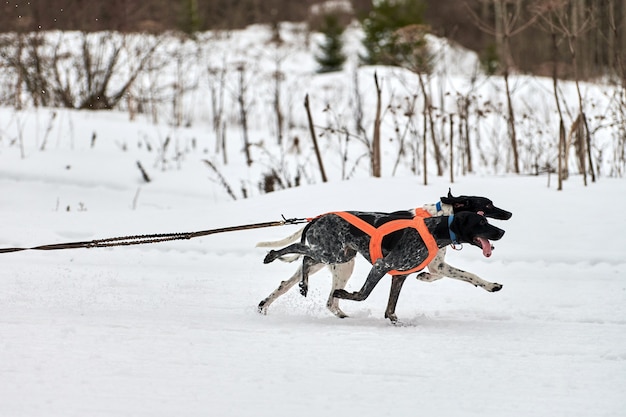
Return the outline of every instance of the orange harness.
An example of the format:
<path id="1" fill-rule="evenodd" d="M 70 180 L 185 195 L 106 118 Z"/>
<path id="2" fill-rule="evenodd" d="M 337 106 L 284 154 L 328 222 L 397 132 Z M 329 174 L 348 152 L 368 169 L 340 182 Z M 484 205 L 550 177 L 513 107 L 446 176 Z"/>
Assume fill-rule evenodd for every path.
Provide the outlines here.
<path id="1" fill-rule="evenodd" d="M 419 265 L 409 270 L 403 271 L 392 270 L 387 273 L 391 275 L 406 275 L 423 269 L 436 256 L 438 249 L 436 241 L 425 224 L 424 218 L 432 216 L 426 210 L 419 208 L 415 210 L 416 216 L 411 219 L 400 219 L 390 221 L 376 228 L 353 214 L 346 212 L 330 212 L 342 218 L 365 233 L 370 236 L 370 256 L 372 264 L 383 257 L 382 248 L 382 241 L 385 236 L 396 231 L 407 228 L 413 228 L 417 230 L 425 244 L 428 251 L 428 257 Z"/>

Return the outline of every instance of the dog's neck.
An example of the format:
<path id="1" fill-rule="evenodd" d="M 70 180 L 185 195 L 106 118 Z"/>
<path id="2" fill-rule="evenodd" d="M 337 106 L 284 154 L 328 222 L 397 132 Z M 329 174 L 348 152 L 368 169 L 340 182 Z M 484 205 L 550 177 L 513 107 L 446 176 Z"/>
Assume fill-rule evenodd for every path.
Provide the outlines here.
<path id="1" fill-rule="evenodd" d="M 454 213 L 453 206 L 449 204 L 443 203 L 439 201 L 434 204 L 426 204 L 422 207 L 426 210 L 433 216 L 446 216 L 450 215 Z"/>
<path id="2" fill-rule="evenodd" d="M 450 244 L 456 243 L 456 236 L 454 232 L 450 229 L 450 224 L 452 223 L 454 216 L 450 215 L 451 216 L 443 216 L 433 217 L 425 219 L 426 224 L 434 238 L 437 240 L 437 243 L 440 248 L 446 246 Z"/>

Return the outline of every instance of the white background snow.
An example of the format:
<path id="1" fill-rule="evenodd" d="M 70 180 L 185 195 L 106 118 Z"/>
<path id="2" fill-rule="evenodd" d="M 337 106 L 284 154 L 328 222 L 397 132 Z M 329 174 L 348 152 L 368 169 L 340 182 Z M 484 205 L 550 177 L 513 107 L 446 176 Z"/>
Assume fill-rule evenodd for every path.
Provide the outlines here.
<path id="1" fill-rule="evenodd" d="M 186 232 L 320 214 L 330 210 L 394 211 L 436 202 L 451 186 L 453 194 L 484 195 L 514 214 L 508 222 L 492 221 L 507 231 L 489 260 L 475 246 L 448 252 L 447 262 L 505 286 L 495 294 L 448 278 L 431 284 L 407 279 L 397 309 L 402 326 L 392 326 L 383 316 L 390 283 L 385 278 L 366 301 L 340 303 L 350 317 L 341 321 L 324 308 L 331 281 L 327 270 L 311 277 L 309 296 L 303 299 L 295 288 L 270 307 L 267 317 L 257 313 L 257 304 L 296 270 L 297 264 L 262 264 L 265 251 L 254 247 L 257 241 L 284 238 L 300 226 L 286 226 L 222 234 L 190 240 L 120 248 L 0 253 L 0 416 L 361 416 L 626 416 L 626 261 L 623 248 L 626 225 L 621 213 L 626 201 L 624 180 L 604 177 L 584 188 L 580 176 L 570 177 L 561 193 L 547 177 L 477 174 L 458 177 L 453 184 L 432 174 L 426 187 L 419 176 L 402 175 L 328 182 L 230 201 L 202 163 L 202 151 L 190 152 L 180 168 L 160 171 L 157 156 L 136 145 L 142 132 L 169 131 L 142 121 L 128 122 L 126 114 L 59 111 L 46 151 L 38 151 L 52 109 L 19 112 L 2 107 L 0 123 L 0 248 L 19 247 L 147 233 Z M 359 258 L 350 289 L 359 288 L 368 270 L 367 262 Z M 145 185 L 135 164 L 140 159 L 154 179 Z M 202 129 L 179 132 L 182 147 Z M 21 125 L 26 157 L 15 143 Z M 96 146 L 90 147 L 91 131 L 98 131 Z"/>

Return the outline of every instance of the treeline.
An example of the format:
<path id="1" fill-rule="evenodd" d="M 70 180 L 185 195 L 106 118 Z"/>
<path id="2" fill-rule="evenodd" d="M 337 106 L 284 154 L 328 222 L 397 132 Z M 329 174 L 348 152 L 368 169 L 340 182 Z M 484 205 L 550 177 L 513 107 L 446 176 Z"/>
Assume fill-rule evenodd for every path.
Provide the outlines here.
<path id="1" fill-rule="evenodd" d="M 626 54 L 626 2 L 622 0 L 422 0 L 424 11 L 423 21 L 414 23 L 425 24 L 433 34 L 449 38 L 479 53 L 486 69 L 500 74 L 503 65 L 514 71 L 552 76 L 556 65 L 559 77 L 588 79 L 624 72 L 621 61 Z M 275 24 L 284 21 L 313 22 L 314 7 L 327 1 L 314 0 L 107 0 L 14 0 L 0 3 L 0 32 L 26 32 L 58 30 L 140 32 L 158 33 L 173 30 L 191 33 L 198 31 L 242 28 L 253 23 Z M 333 3 L 345 3 L 351 10 L 351 17 L 362 21 L 372 9 L 372 0 L 333 0 Z M 572 63 L 572 54 L 576 55 L 576 69 Z M 555 48 L 553 41 L 556 36 L 558 43 Z"/>
<path id="2" fill-rule="evenodd" d="M 3 2 L 0 6 L 0 31 L 72 30 L 89 31 L 115 30 L 125 32 L 158 32 L 168 30 L 180 30 L 186 32 L 201 31 L 217 29 L 238 29 L 254 23 L 267 23 L 283 21 L 302 21 L 306 20 L 310 7 L 320 0 L 127 0 L 15 0 Z"/>
<path id="3" fill-rule="evenodd" d="M 555 63 L 561 78 L 573 78 L 577 76 L 584 79 L 607 76 L 609 72 L 621 72 L 623 77 L 624 69 L 617 69 L 621 64 L 617 61 L 626 55 L 626 2 L 622 0 L 487 0 L 455 1 L 429 1 L 425 19 L 439 35 L 453 39 L 468 48 L 479 52 L 487 68 L 502 54 L 508 55 L 506 65 L 521 72 L 552 76 Z M 577 57 L 577 75 L 571 62 L 572 54 Z M 501 51 L 506 42 L 510 47 L 508 51 Z M 555 37 L 558 44 L 554 45 Z"/>

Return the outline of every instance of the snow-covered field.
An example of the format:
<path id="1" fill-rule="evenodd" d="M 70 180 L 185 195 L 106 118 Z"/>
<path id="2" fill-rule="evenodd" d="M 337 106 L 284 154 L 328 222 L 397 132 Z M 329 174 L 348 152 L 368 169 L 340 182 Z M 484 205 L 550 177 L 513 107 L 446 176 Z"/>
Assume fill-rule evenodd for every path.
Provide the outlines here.
<path id="1" fill-rule="evenodd" d="M 562 192 L 555 191 L 556 178 L 521 176 L 457 175 L 455 183 L 430 174 L 428 187 L 405 169 L 397 177 L 389 174 L 397 150 L 385 143 L 382 179 L 370 179 L 364 167 L 351 181 L 339 181 L 339 163 L 329 166 L 331 181 L 231 201 L 202 159 L 213 157 L 205 139 L 211 128 L 200 124 L 189 129 L 150 124 L 144 120 L 129 122 L 126 114 L 39 109 L 21 112 L 0 108 L 0 249 L 140 234 L 187 232 L 320 214 L 332 210 L 396 211 L 435 202 L 451 185 L 453 194 L 484 195 L 514 214 L 508 222 L 493 221 L 507 231 L 488 260 L 475 246 L 448 252 L 448 262 L 505 286 L 495 294 L 449 278 L 432 283 L 407 280 L 397 310 L 402 326 L 393 326 L 383 317 L 390 283 L 385 278 L 365 302 L 341 302 L 350 319 L 337 319 L 324 308 L 331 281 L 327 270 L 312 277 L 307 299 L 292 290 L 270 307 L 267 317 L 257 313 L 257 304 L 298 268 L 296 264 L 262 264 L 265 251 L 254 247 L 257 241 L 283 238 L 300 226 L 285 226 L 220 234 L 190 240 L 128 247 L 0 253 L 0 417 L 130 416 L 410 416 L 626 416 L 626 260 L 623 247 L 626 223 L 619 213 L 626 202 L 624 179 L 602 177 L 585 188 L 580 177 L 571 176 Z M 233 187 L 253 188 L 263 167 L 244 168 L 235 124 L 229 134 L 232 144 L 229 165 L 219 167 Z M 348 289 L 359 289 L 367 272 L 368 264 L 360 258 Z M 300 161 L 311 179 L 318 174 L 309 150 Z M 255 125 L 254 142 L 271 136 L 269 126 Z M 327 160 L 337 159 L 337 149 L 326 143 L 324 150 Z M 136 161 L 146 168 L 153 182 L 143 182 Z M 173 138 L 167 155 L 159 153 L 167 136 Z M 332 85 L 335 76 L 322 76 L 323 83 Z M 603 135 L 607 152 L 610 134 Z M 291 109 L 301 117 L 301 107 Z"/>
<path id="2" fill-rule="evenodd" d="M 504 285 L 502 292 L 490 293 L 453 280 L 424 283 L 409 279 L 401 296 L 397 312 L 404 326 L 393 326 L 383 318 L 389 282 L 384 280 L 365 303 L 341 302 L 351 317 L 340 321 L 323 307 L 331 283 L 328 271 L 312 276 L 310 296 L 303 299 L 295 289 L 273 304 L 267 316 L 258 315 L 255 305 L 296 269 L 296 264 L 262 264 L 263 251 L 254 247 L 257 241 L 284 237 L 299 226 L 287 226 L 217 235 L 186 241 L 107 249 L 19 252 L 0 255 L 0 416 L 226 415 L 233 416 L 341 415 L 368 416 L 426 414 L 444 416 L 621 416 L 626 409 L 623 385 L 626 374 L 626 264 L 621 239 L 626 233 L 626 224 L 616 211 L 626 200 L 623 180 L 605 178 L 583 190 L 579 177 L 570 180 L 564 193 L 546 187 L 546 177 L 490 177 L 470 176 L 453 183 L 453 193 L 485 195 L 515 214 L 510 221 L 497 223 L 508 231 L 489 260 L 474 247 L 449 252 L 449 262 Z M 156 183 L 143 186 L 134 211 L 131 206 L 140 180 L 138 172 L 131 178 L 121 167 L 110 173 L 108 183 L 98 180 L 98 170 L 83 170 L 80 176 L 63 177 L 67 164 L 100 164 L 103 168 L 120 162 L 105 155 L 85 161 L 74 151 L 55 156 L 41 153 L 29 175 L 19 172 L 20 161 L 4 150 L 0 167 L 0 247 L 27 246 L 144 233 L 192 231 L 292 217 L 310 216 L 337 209 L 394 210 L 436 201 L 451 185 L 441 178 L 424 188 L 418 178 L 367 179 L 298 188 L 234 202 L 215 203 L 193 184 L 197 177 L 162 186 Z M 349 287 L 358 289 L 369 266 L 361 259 Z"/>

